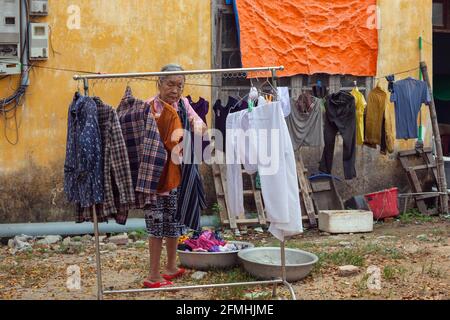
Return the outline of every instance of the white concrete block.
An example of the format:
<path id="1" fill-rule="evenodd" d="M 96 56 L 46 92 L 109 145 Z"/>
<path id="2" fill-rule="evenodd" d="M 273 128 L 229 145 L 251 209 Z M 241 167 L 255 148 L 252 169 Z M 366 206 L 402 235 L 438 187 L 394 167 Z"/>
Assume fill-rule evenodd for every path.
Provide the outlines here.
<path id="1" fill-rule="evenodd" d="M 346 210 L 344 211 L 320 211 L 318 216 L 319 224 L 319 230 L 334 234 L 339 233 L 354 233 L 373 232 L 373 214 L 371 211 L 351 210 Z"/>

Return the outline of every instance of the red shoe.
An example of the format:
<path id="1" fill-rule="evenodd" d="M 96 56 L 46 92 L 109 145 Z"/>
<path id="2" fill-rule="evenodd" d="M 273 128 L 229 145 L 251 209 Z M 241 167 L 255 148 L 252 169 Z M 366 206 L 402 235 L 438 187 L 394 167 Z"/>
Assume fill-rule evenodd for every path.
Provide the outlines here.
<path id="1" fill-rule="evenodd" d="M 153 289 L 173 285 L 173 282 L 169 281 L 153 282 L 151 282 L 147 280 L 143 283 L 144 287 Z"/>
<path id="2" fill-rule="evenodd" d="M 176 272 L 177 273 L 171 275 L 167 274 L 162 274 L 162 276 L 165 280 L 169 281 L 180 277 L 183 276 L 186 271 L 185 269 L 181 268 Z"/>

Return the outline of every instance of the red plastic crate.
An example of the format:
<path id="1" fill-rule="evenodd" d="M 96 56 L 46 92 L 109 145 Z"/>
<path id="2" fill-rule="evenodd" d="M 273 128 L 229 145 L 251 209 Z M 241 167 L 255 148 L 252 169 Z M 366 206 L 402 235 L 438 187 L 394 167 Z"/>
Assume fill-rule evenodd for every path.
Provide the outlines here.
<path id="1" fill-rule="evenodd" d="M 378 220 L 391 217 L 396 217 L 399 215 L 398 202 L 398 188 L 393 188 L 386 190 L 382 191 L 365 195 L 365 198 L 371 211 L 373 212 L 374 219 Z"/>

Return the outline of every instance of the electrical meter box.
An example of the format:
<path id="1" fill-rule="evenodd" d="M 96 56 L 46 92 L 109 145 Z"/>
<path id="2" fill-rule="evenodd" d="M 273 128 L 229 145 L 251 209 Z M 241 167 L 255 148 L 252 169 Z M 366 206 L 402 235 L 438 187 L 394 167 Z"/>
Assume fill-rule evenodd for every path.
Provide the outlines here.
<path id="1" fill-rule="evenodd" d="M 28 0 L 29 2 L 29 14 L 32 16 L 47 16 L 48 14 L 48 0 Z"/>
<path id="2" fill-rule="evenodd" d="M 0 75 L 19 74 L 21 73 L 20 58 L 20 0 L 0 0 Z"/>
<path id="3" fill-rule="evenodd" d="M 30 33 L 29 37 L 30 45 L 30 49 L 29 56 L 30 60 L 43 60 L 48 59 L 48 52 L 49 32 L 49 28 L 47 23 L 30 23 Z"/>

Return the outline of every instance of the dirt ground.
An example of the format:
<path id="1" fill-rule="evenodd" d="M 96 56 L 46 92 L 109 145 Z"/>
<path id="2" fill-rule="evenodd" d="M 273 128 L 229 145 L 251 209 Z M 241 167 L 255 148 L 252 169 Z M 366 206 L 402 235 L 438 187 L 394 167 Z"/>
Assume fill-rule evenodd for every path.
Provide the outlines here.
<path id="1" fill-rule="evenodd" d="M 365 234 L 330 235 L 308 230 L 302 235 L 288 241 L 288 247 L 301 249 L 317 254 L 320 260 L 309 277 L 299 282 L 293 284 L 298 299 L 304 300 L 337 299 L 429 299 L 446 300 L 450 298 L 450 283 L 449 279 L 450 261 L 450 220 L 446 218 L 435 218 L 431 219 L 406 219 L 376 224 L 373 233 Z M 96 276 L 94 248 L 93 241 L 84 244 L 75 250 L 69 250 L 62 245 L 42 246 L 34 245 L 32 252 L 27 252 L 12 254 L 10 248 L 4 244 L 0 248 L 0 299 L 96 299 Z M 102 245 L 102 265 L 104 288 L 109 289 L 133 289 L 141 287 L 148 271 L 148 250 L 144 242 L 121 246 L 115 251 L 105 250 L 106 245 Z M 271 286 L 254 287 L 246 286 L 230 288 L 151 293 L 106 295 L 105 299 L 271 299 Z M 188 270 L 188 274 L 175 283 L 179 285 L 219 283 L 257 280 L 238 267 L 228 271 L 211 271 L 201 280 L 193 280 L 190 275 L 196 270 Z M 250 228 L 247 235 L 235 239 L 249 241 L 258 246 L 278 246 L 278 242 L 267 233 L 259 233 Z M 81 274 L 81 287 L 78 291 L 67 289 L 68 267 L 73 265 L 79 266 Z M 369 289 L 368 284 L 372 278 L 367 272 L 369 266 L 377 266 L 381 282 L 381 287 Z M 338 266 L 353 265 L 359 267 L 359 273 L 345 277 L 339 275 Z M 285 287 L 279 286 L 277 299 L 289 299 L 290 295 Z"/>

